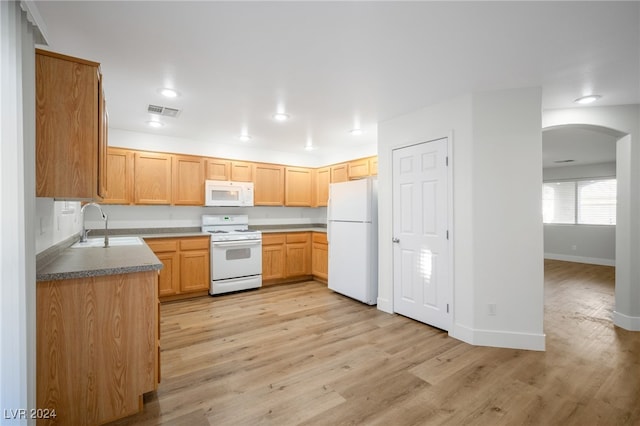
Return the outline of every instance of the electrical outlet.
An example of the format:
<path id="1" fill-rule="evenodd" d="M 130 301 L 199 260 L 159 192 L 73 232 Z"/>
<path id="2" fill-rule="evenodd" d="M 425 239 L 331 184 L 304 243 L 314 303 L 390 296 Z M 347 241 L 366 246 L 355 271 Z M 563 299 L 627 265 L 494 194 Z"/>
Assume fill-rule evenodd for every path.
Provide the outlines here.
<path id="1" fill-rule="evenodd" d="M 491 303 L 487 305 L 488 307 L 488 315 L 493 316 L 495 316 L 497 311 L 497 306 L 495 303 Z"/>

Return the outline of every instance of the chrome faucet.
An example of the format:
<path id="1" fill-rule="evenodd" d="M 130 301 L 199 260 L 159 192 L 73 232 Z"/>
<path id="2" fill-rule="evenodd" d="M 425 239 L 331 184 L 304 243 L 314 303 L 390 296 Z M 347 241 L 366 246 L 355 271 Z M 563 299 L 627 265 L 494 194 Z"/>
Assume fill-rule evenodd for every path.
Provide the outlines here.
<path id="1" fill-rule="evenodd" d="M 89 206 L 93 206 L 98 209 L 105 223 L 105 227 L 104 246 L 105 248 L 109 247 L 108 228 L 108 218 L 99 205 L 95 203 L 91 202 L 86 204 L 82 206 L 81 211 L 83 215 L 82 229 L 81 236 L 81 242 L 86 242 L 88 234 L 90 230 L 85 229 L 84 212 L 85 208 Z"/>

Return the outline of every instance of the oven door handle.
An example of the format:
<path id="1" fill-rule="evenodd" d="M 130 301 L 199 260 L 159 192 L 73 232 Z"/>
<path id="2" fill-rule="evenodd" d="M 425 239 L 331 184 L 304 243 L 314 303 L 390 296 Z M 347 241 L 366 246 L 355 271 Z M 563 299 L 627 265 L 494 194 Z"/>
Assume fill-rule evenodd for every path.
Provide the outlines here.
<path id="1" fill-rule="evenodd" d="M 260 240 L 244 240 L 240 241 L 220 241 L 212 242 L 212 246 L 217 247 L 229 247 L 246 246 L 261 245 L 262 241 Z"/>

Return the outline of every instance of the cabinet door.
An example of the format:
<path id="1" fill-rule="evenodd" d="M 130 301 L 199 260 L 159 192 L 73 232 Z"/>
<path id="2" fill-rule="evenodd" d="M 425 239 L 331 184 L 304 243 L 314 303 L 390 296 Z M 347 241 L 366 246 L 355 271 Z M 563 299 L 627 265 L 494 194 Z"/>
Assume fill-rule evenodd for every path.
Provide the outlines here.
<path id="1" fill-rule="evenodd" d="M 312 173 L 311 169 L 294 167 L 286 167 L 285 172 L 285 206 L 312 206 Z"/>
<path id="2" fill-rule="evenodd" d="M 109 148 L 107 153 L 106 170 L 106 196 L 102 202 L 106 204 L 130 204 L 133 200 L 133 152 L 123 149 L 113 148 Z"/>
<path id="3" fill-rule="evenodd" d="M 173 205 L 204 205 L 204 161 L 201 157 L 181 156 L 174 156 L 172 160 L 172 183 Z"/>
<path id="4" fill-rule="evenodd" d="M 285 254 L 286 234 L 263 234 L 262 257 L 262 275 L 263 281 L 285 278 Z"/>
<path id="5" fill-rule="evenodd" d="M 338 164 L 331 166 L 331 183 L 343 182 L 348 181 L 348 165 L 345 163 L 341 164 Z"/>
<path id="6" fill-rule="evenodd" d="M 277 206 L 282 206 L 284 203 L 284 167 L 271 164 L 255 164 L 254 205 Z"/>
<path id="7" fill-rule="evenodd" d="M 313 206 L 318 207 L 323 206 L 327 206 L 327 204 L 329 193 L 329 187 L 331 172 L 331 167 L 323 167 L 325 168 L 315 169 L 314 190 L 314 201 Z"/>
<path id="8" fill-rule="evenodd" d="M 205 290 L 209 290 L 209 271 L 210 259 L 208 250 L 193 250 L 180 252 L 180 284 L 181 292 L 189 292 Z"/>
<path id="9" fill-rule="evenodd" d="M 218 159 L 214 158 L 206 158 L 206 179 L 209 180 L 224 180 L 222 181 L 230 180 L 230 174 L 231 162 L 227 160 Z"/>
<path id="10" fill-rule="evenodd" d="M 363 159 L 352 161 L 348 163 L 348 175 L 349 179 L 356 179 L 364 177 L 369 176 L 369 161 L 366 157 L 365 159 Z"/>
<path id="11" fill-rule="evenodd" d="M 92 199 L 101 198 L 98 193 L 99 145 L 99 121 L 102 117 L 100 109 L 99 64 L 50 52 L 36 50 L 35 66 L 36 100 L 36 196 L 63 199 Z"/>
<path id="12" fill-rule="evenodd" d="M 371 176 L 377 176 L 378 172 L 378 158 L 379 157 L 376 156 L 369 158 L 369 171 Z"/>
<path id="13" fill-rule="evenodd" d="M 231 161 L 231 181 L 253 182 L 254 170 L 253 163 L 247 162 L 235 161 Z"/>
<path id="14" fill-rule="evenodd" d="M 328 246 L 326 243 L 316 242 L 315 239 L 312 245 L 312 275 L 319 278 L 326 280 L 328 279 Z"/>
<path id="15" fill-rule="evenodd" d="M 159 293 L 159 297 L 170 296 L 177 294 L 180 292 L 179 257 L 178 252 L 169 252 L 165 253 L 156 253 L 156 257 L 163 263 L 163 267 L 159 272 L 158 283 Z"/>
<path id="16" fill-rule="evenodd" d="M 134 198 L 136 204 L 171 204 L 171 155 L 165 154 L 142 152 L 136 152 L 134 156 Z"/>
<path id="17" fill-rule="evenodd" d="M 296 233 L 287 234 L 286 253 L 286 258 L 285 277 L 291 277 L 302 276 L 311 274 L 311 242 L 310 233 L 306 232 Z"/>

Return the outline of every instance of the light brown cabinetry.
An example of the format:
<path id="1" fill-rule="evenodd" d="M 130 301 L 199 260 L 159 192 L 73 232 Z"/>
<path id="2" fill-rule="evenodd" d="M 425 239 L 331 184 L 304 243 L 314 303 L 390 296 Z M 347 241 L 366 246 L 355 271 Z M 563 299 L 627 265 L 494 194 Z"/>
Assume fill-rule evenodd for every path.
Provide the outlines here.
<path id="1" fill-rule="evenodd" d="M 212 158 L 206 158 L 206 174 L 205 176 L 207 180 L 221 180 L 225 181 L 230 180 L 231 161 L 227 160 Z"/>
<path id="2" fill-rule="evenodd" d="M 313 276 L 326 282 L 328 279 L 328 245 L 326 233 L 318 232 L 312 232 L 312 254 L 311 271 Z"/>
<path id="3" fill-rule="evenodd" d="M 171 173 L 172 179 L 172 204 L 177 205 L 204 205 L 204 187 L 205 163 L 203 158 L 191 156 L 182 156 L 174 155 L 172 158 L 172 169 Z"/>
<path id="4" fill-rule="evenodd" d="M 232 181 L 251 182 L 254 180 L 254 167 L 253 163 L 248 162 L 236 161 L 231 161 L 230 168 L 231 172 L 230 176 Z"/>
<path id="5" fill-rule="evenodd" d="M 263 270 L 263 285 L 275 284 L 279 283 L 299 281 L 311 277 L 311 232 L 292 232 L 290 233 L 267 233 L 263 234 L 262 244 Z"/>
<path id="6" fill-rule="evenodd" d="M 135 204 L 170 204 L 172 199 L 172 180 L 171 176 L 172 168 L 172 160 L 171 155 L 167 154 L 138 151 L 134 153 L 134 198 Z"/>
<path id="7" fill-rule="evenodd" d="M 51 423 L 69 425 L 88 425 L 101 424 L 136 413 L 142 409 L 142 395 L 157 389 L 160 368 L 159 353 L 158 271 L 134 273 L 53 281 L 38 282 L 36 290 L 36 406 L 56 411 L 56 417 Z"/>
<path id="8" fill-rule="evenodd" d="M 106 162 L 103 157 L 106 153 L 106 112 L 99 63 L 36 49 L 36 196 L 63 199 L 101 199 L 105 196 L 104 169 Z"/>
<path id="9" fill-rule="evenodd" d="M 285 248 L 286 244 L 286 234 L 280 233 L 271 233 L 262 235 L 262 274 L 263 284 L 269 284 L 285 278 L 285 260 L 286 252 Z"/>
<path id="10" fill-rule="evenodd" d="M 329 195 L 329 188 L 331 173 L 331 167 L 323 167 L 325 168 L 314 169 L 313 190 L 313 202 L 312 206 L 315 207 L 327 206 Z"/>
<path id="11" fill-rule="evenodd" d="M 133 152 L 128 150 L 116 148 L 109 148 L 107 152 L 106 171 L 106 195 L 103 201 L 106 204 L 128 204 L 133 202 Z"/>
<path id="12" fill-rule="evenodd" d="M 162 300 L 167 300 L 208 294 L 210 274 L 210 236 L 195 236 L 193 237 L 169 238 L 146 238 L 145 241 L 164 266 L 160 271 L 159 282 L 159 295 Z"/>
<path id="13" fill-rule="evenodd" d="M 254 164 L 254 204 L 266 206 L 282 206 L 284 203 L 284 186 L 285 182 L 284 167 L 279 165 L 260 163 Z"/>
<path id="14" fill-rule="evenodd" d="M 348 179 L 356 179 L 366 177 L 370 175 L 369 166 L 369 159 L 367 158 L 358 160 L 352 161 L 348 163 Z"/>
<path id="15" fill-rule="evenodd" d="M 348 163 L 341 163 L 343 164 L 338 164 L 330 166 L 331 172 L 331 178 L 330 182 L 333 183 L 344 182 L 349 180 L 348 169 Z"/>
<path id="16" fill-rule="evenodd" d="M 286 255 L 285 278 L 298 277 L 311 275 L 311 233 L 307 232 L 298 232 L 296 233 L 288 233 L 286 236 Z"/>
<path id="17" fill-rule="evenodd" d="M 313 174 L 311 169 L 295 167 L 285 167 L 285 206 L 304 206 L 308 207 L 312 205 L 312 180 Z"/>
<path id="18" fill-rule="evenodd" d="M 369 158 L 369 167 L 370 175 L 373 176 L 377 176 L 378 174 L 378 158 L 379 157 L 375 156 Z"/>

